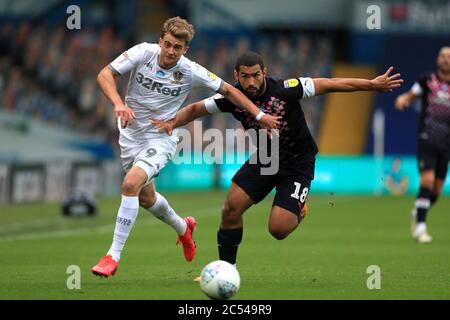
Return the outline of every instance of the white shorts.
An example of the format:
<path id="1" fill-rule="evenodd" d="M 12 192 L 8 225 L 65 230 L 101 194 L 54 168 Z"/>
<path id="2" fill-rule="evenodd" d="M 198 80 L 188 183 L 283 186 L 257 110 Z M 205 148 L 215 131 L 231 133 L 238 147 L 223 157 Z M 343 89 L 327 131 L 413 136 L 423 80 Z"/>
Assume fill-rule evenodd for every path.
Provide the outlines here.
<path id="1" fill-rule="evenodd" d="M 135 165 L 143 169 L 147 174 L 148 179 L 146 185 L 150 183 L 154 177 L 158 175 L 160 171 L 175 154 L 177 147 L 178 137 L 174 136 L 169 136 L 161 138 L 150 139 L 141 141 L 139 140 L 132 140 L 120 134 L 119 142 L 121 149 L 121 154 L 122 166 L 125 172 L 127 172 Z"/>

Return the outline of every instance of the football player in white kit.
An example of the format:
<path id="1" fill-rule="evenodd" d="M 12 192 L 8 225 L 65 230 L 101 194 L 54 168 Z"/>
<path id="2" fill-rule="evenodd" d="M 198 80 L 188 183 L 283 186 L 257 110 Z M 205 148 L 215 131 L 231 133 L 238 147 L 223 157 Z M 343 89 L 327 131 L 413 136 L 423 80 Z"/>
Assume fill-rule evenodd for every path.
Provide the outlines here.
<path id="1" fill-rule="evenodd" d="M 117 217 L 112 244 L 108 252 L 91 270 L 94 274 L 106 277 L 115 274 L 123 248 L 137 216 L 139 205 L 173 228 L 178 234 L 178 243 L 182 243 L 184 255 L 187 261 L 193 261 L 196 249 L 192 236 L 198 222 L 192 217 L 181 218 L 177 215 L 164 197 L 155 190 L 153 179 L 173 156 L 176 151 L 178 139 L 176 133 L 171 136 L 159 131 L 149 119 L 166 120 L 173 119 L 193 87 L 207 87 L 221 94 L 253 115 L 265 129 L 275 129 L 279 124 L 279 118 L 264 113 L 238 90 L 201 66 L 184 56 L 194 35 L 193 26 L 179 17 L 167 19 L 164 24 L 158 44 L 142 43 L 131 48 L 122 54 L 98 74 L 98 82 L 104 94 L 113 105 L 119 129 L 122 165 L 126 173 L 122 186 L 122 199 Z M 130 72 L 128 88 L 124 103 L 118 93 L 115 78 Z"/>

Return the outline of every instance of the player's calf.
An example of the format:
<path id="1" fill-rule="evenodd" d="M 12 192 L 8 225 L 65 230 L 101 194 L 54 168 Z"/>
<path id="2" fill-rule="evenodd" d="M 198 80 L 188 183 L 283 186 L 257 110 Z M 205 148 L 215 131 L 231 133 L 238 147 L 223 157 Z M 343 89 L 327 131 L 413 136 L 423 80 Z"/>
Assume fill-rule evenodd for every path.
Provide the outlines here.
<path id="1" fill-rule="evenodd" d="M 156 200 L 156 196 L 155 194 L 149 195 L 151 194 L 144 194 L 142 191 L 139 195 L 139 203 L 140 207 L 147 209 L 151 207 L 155 204 Z"/>

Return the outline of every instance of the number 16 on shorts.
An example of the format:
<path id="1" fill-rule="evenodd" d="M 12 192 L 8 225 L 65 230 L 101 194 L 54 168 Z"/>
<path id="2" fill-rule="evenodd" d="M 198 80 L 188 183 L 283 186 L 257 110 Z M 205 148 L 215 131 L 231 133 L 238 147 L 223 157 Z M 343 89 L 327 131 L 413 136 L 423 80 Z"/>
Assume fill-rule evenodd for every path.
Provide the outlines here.
<path id="1" fill-rule="evenodd" d="M 303 204 L 305 202 L 309 189 L 306 187 L 301 190 L 301 184 L 302 183 L 296 182 L 294 182 L 295 190 L 290 196 L 298 200 Z M 300 192 L 300 190 L 301 191 L 301 195 Z"/>

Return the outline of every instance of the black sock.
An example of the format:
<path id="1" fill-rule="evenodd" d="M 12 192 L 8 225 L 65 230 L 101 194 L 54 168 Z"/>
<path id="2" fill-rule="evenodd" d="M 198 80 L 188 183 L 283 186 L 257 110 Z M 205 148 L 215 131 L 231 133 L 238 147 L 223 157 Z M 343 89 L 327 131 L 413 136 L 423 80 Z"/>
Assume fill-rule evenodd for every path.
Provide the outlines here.
<path id="1" fill-rule="evenodd" d="M 236 264 L 236 260 L 238 247 L 242 239 L 243 233 L 243 228 L 233 229 L 223 229 L 221 227 L 217 233 L 217 238 L 219 253 L 219 259 L 226 261 L 232 264 Z"/>
<path id="2" fill-rule="evenodd" d="M 436 202 L 439 196 L 433 193 L 432 192 L 430 199 L 430 207 L 434 205 Z"/>
<path id="3" fill-rule="evenodd" d="M 416 206 L 417 214 L 417 220 L 416 220 L 418 223 L 427 221 L 426 220 L 426 216 L 428 211 L 430 207 L 431 198 L 432 194 L 430 189 L 422 187 L 420 187 L 419 193 L 416 199 L 415 208 Z"/>

